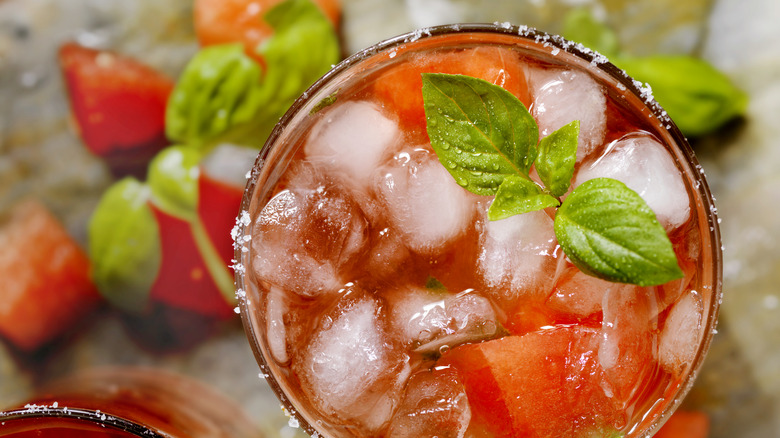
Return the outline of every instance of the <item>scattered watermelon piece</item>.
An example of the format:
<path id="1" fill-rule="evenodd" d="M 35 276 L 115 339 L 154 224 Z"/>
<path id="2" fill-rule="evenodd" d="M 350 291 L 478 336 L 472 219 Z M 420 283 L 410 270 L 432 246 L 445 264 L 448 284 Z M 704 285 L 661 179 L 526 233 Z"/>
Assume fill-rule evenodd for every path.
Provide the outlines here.
<path id="1" fill-rule="evenodd" d="M 60 223 L 43 205 L 36 201 L 26 201 L 14 207 L 5 219 L 0 218 L 0 317 L 0 335 L 24 352 L 33 352 L 71 330 L 74 326 L 95 309 L 101 301 L 99 294 L 89 275 L 90 264 L 87 255 L 71 237 Z"/>
<path id="2" fill-rule="evenodd" d="M 195 241 L 190 223 L 167 213 L 150 203 L 159 227 L 162 257 L 158 276 L 152 286 L 150 297 L 153 301 L 161 302 L 176 308 L 189 310 L 205 316 L 226 319 L 235 315 L 233 308 L 223 297 L 209 272 Z"/>
<path id="3" fill-rule="evenodd" d="M 390 106 L 390 113 L 400 114 L 400 123 L 408 128 L 425 131 L 426 126 L 422 94 L 422 73 L 436 73 L 461 74 L 476 77 L 501 86 L 516 96 L 528 107 L 532 101 L 529 93 L 525 76 L 519 59 L 508 50 L 497 47 L 479 47 L 465 51 L 417 54 L 412 54 L 408 60 L 377 79 L 374 86 L 376 94 L 383 104 Z"/>
<path id="4" fill-rule="evenodd" d="M 233 241 L 230 233 L 235 224 L 237 214 L 239 210 L 243 194 L 243 187 L 238 187 L 212 177 L 205 172 L 201 170 L 198 185 L 199 198 L 198 203 L 198 213 L 211 241 L 226 265 L 231 265 L 234 257 Z"/>
<path id="5" fill-rule="evenodd" d="M 238 42 L 243 44 L 247 55 L 263 64 L 261 56 L 257 54 L 257 47 L 273 33 L 271 26 L 263 20 L 263 15 L 283 0 L 196 0 L 194 4 L 194 21 L 195 29 L 199 43 L 203 46 Z M 340 0 L 315 0 L 315 2 L 331 22 L 334 28 L 338 28 L 341 11 Z"/>
<path id="6" fill-rule="evenodd" d="M 464 384 L 473 413 L 473 419 L 497 437 L 564 437 L 585 436 L 589 433 L 614 433 L 616 428 L 611 425 L 620 423 L 620 412 L 603 392 L 604 373 L 599 364 L 596 351 L 599 343 L 599 331 L 595 329 L 564 326 L 530 333 L 522 336 L 510 336 L 477 344 L 456 347 L 443 355 L 439 364 L 451 366 L 458 371 Z"/>
<path id="7" fill-rule="evenodd" d="M 147 164 L 156 153 L 169 144 L 165 136 L 164 119 L 166 103 L 174 85 L 173 81 L 150 67 L 132 58 L 112 52 L 87 48 L 74 43 L 66 43 L 59 50 L 59 60 L 70 99 L 71 109 L 81 137 L 90 151 L 105 160 L 116 176 L 131 175 L 141 177 L 145 174 Z"/>
<path id="8" fill-rule="evenodd" d="M 705 413 L 696 411 L 677 411 L 670 417 L 664 425 L 654 436 L 654 438 L 706 438 L 709 432 L 710 422 L 709 418 Z"/>

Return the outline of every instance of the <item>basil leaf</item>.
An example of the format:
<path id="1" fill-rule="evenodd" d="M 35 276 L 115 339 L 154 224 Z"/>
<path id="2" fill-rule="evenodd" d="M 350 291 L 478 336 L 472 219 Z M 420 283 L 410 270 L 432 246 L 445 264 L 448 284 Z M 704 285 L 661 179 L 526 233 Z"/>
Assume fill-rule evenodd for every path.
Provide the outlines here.
<path id="1" fill-rule="evenodd" d="M 185 68 L 170 97 L 166 109 L 166 134 L 170 140 L 189 145 L 203 145 L 208 140 L 223 134 L 233 127 L 253 120 L 266 103 L 258 85 L 262 74 L 261 67 L 245 54 L 242 44 L 224 44 L 204 48 L 193 57 Z"/>
<path id="2" fill-rule="evenodd" d="M 556 207 L 561 204 L 556 198 L 547 194 L 543 193 L 541 187 L 532 181 L 515 176 L 507 176 L 499 187 L 495 198 L 488 209 L 488 218 L 490 221 L 504 219 L 515 215 L 543 209 L 549 207 Z"/>
<path id="3" fill-rule="evenodd" d="M 683 277 L 670 241 L 654 214 L 641 197 L 621 182 L 610 178 L 597 178 L 581 184 L 569 195 L 558 210 L 554 223 L 555 233 L 564 252 L 579 269 L 586 273 L 606 280 L 646 286 L 658 285 Z"/>
<path id="4" fill-rule="evenodd" d="M 310 0 L 286 0 L 273 7 L 263 18 L 274 30 L 274 34 L 258 47 L 257 52 L 265 59 L 267 67 L 261 87 L 262 96 L 266 106 L 263 113 L 275 123 L 284 113 L 299 95 L 315 82 L 318 78 L 331 69 L 340 59 L 340 48 L 337 35 L 330 22 L 318 7 Z"/>
<path id="5" fill-rule="evenodd" d="M 149 188 L 132 177 L 127 177 L 112 185 L 103 195 L 88 224 L 88 245 L 92 268 L 92 277 L 100 292 L 111 304 L 130 312 L 139 312 L 145 308 L 151 287 L 157 275 L 160 265 L 161 253 L 157 223 L 149 206 L 150 192 Z"/>
<path id="6" fill-rule="evenodd" d="M 582 8 L 578 8 L 570 11 L 564 16 L 562 35 L 568 40 L 578 42 L 589 48 L 598 52 L 607 57 L 611 57 L 617 54 L 619 49 L 619 41 L 616 33 L 607 26 L 595 19 L 588 9 Z"/>
<path id="7" fill-rule="evenodd" d="M 195 218 L 198 199 L 198 182 L 200 153 L 194 149 L 181 146 L 171 146 L 158 153 L 150 163 L 147 180 L 151 190 L 152 200 L 160 209 L 171 215 L 190 221 Z"/>
<path id="8" fill-rule="evenodd" d="M 439 160 L 461 186 L 478 195 L 494 195 L 506 176 L 512 175 L 528 179 L 529 170 L 537 155 L 538 125 L 519 99 L 501 87 L 473 77 L 433 73 L 423 73 L 422 78 L 422 90 L 428 135 Z"/>
<path id="9" fill-rule="evenodd" d="M 616 64 L 625 70 L 632 77 L 651 86 L 654 97 L 678 126 L 683 133 L 690 137 L 700 136 L 713 131 L 726 122 L 738 116 L 744 115 L 747 108 L 748 98 L 746 94 L 735 86 L 728 77 L 703 60 L 686 56 L 659 55 L 639 58 L 626 57 L 617 60 Z"/>
<path id="10" fill-rule="evenodd" d="M 578 141 L 580 121 L 573 121 L 550 134 L 539 142 L 539 153 L 535 165 L 540 178 L 551 194 L 557 197 L 563 196 L 568 190 L 574 171 Z"/>

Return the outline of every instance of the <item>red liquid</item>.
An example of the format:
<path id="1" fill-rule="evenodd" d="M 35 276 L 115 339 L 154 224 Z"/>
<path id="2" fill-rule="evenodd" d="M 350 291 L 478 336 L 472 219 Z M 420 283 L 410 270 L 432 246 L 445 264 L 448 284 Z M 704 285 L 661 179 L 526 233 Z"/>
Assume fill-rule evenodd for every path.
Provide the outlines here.
<path id="1" fill-rule="evenodd" d="M 244 258 L 249 280 L 259 292 L 246 303 L 265 363 L 282 391 L 314 429 L 329 436 L 587 436 L 638 435 L 662 413 L 692 368 L 713 295 L 711 242 L 701 195 L 694 187 L 690 168 L 674 163 L 688 215 L 673 211 L 663 218 L 686 278 L 652 289 L 609 283 L 583 276 L 561 253 L 552 233 L 552 212 L 526 213 L 521 227 L 508 222 L 489 223 L 484 215 L 491 199 L 438 185 L 415 193 L 417 181 L 439 181 L 439 168 L 420 118 L 421 100 L 415 84 L 420 72 L 458 73 L 481 77 L 512 90 L 538 117 L 544 87 L 555 87 L 554 80 L 539 84 L 539 79 L 563 68 L 585 76 L 583 66 L 564 66 L 573 57 L 550 57 L 512 44 L 511 38 L 496 37 L 492 47 L 472 43 L 467 36 L 452 36 L 458 47 L 415 53 L 415 43 L 400 47 L 378 67 L 338 84 L 337 101 L 297 125 L 270 154 L 264 170 L 251 204 L 251 255 Z M 596 136 L 577 165 L 579 171 L 611 154 L 610 146 L 629 144 L 635 138 L 660 150 L 670 164 L 683 160 L 668 135 L 636 97 L 603 78 L 595 76 L 606 102 L 600 119 L 605 133 Z M 320 141 L 347 144 L 363 134 L 369 149 L 373 132 L 395 132 L 376 156 L 359 147 L 348 153 L 317 150 Z M 440 198 L 454 199 L 451 204 L 464 209 L 464 218 L 448 219 L 446 209 L 438 209 Z M 333 132 L 344 114 L 355 118 L 342 138 Z M 675 338 L 670 327 L 694 323 L 689 335 Z M 432 216 L 436 225 L 426 234 L 414 230 Z M 372 162 L 374 171 L 352 165 L 352 159 Z M 506 235 L 528 247 L 507 246 Z M 422 40 L 419 50 L 437 43 Z M 422 204 L 422 213 L 408 212 Z"/>

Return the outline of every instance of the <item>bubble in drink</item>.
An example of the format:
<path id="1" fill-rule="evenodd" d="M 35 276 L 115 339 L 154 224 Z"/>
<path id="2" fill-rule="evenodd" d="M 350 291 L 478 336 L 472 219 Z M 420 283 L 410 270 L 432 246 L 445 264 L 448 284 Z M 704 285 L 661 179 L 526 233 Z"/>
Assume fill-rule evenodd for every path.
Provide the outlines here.
<path id="1" fill-rule="evenodd" d="M 268 142 L 246 192 L 244 206 L 252 220 L 241 229 L 236 255 L 251 269 L 236 274 L 237 286 L 248 293 L 240 303 L 247 330 L 271 384 L 305 431 L 322 437 L 515 436 L 538 437 L 647 436 L 658 429 L 679 403 L 699 367 L 710 338 L 720 295 L 720 243 L 706 185 L 684 140 L 657 106 L 647 103 L 630 78 L 559 39 L 530 30 L 508 27 L 461 26 L 386 42 L 345 62 L 308 92 Z M 436 105 L 423 109 L 421 73 L 467 74 L 503 87 L 528 106 L 542 137 L 577 119 L 581 122 L 573 184 L 605 176 L 623 181 L 649 203 L 663 225 L 684 277 L 665 284 L 644 287 L 607 281 L 580 270 L 563 252 L 556 235 L 554 207 L 490 221 L 487 212 L 495 196 L 470 193 L 468 178 L 453 177 L 451 162 L 436 155 L 426 129 L 425 111 L 438 111 Z M 492 128 L 442 115 L 426 121 L 447 125 L 466 143 Z M 481 152 L 458 150 L 472 158 L 474 177 L 483 170 Z M 542 179 L 532 166 L 529 179 Z M 328 96 L 329 106 L 316 105 Z"/>

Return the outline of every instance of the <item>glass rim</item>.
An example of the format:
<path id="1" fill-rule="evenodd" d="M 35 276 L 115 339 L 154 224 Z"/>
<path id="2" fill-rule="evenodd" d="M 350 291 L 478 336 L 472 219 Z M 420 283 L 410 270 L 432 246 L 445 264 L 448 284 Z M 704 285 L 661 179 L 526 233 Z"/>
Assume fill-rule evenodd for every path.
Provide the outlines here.
<path id="1" fill-rule="evenodd" d="M 65 406 L 45 405 L 28 405 L 23 408 L 18 408 L 0 412 L 0 423 L 5 427 L 14 426 L 14 422 L 27 420 L 42 419 L 51 419 L 74 420 L 85 424 L 124 432 L 141 437 L 156 437 L 163 438 L 168 436 L 141 424 L 112 414 L 105 411 L 81 408 L 74 408 Z M 13 433 L 22 432 L 29 430 L 25 424 L 16 425 L 19 429 L 9 431 Z M 8 431 L 4 429 L 0 436 L 5 436 Z"/>
<path id="2" fill-rule="evenodd" d="M 709 307 L 705 308 L 707 319 L 700 322 L 704 330 L 693 361 L 672 398 L 639 438 L 650 438 L 677 409 L 692 387 L 701 368 L 715 333 L 722 296 L 722 247 L 717 210 L 714 205 L 714 199 L 701 167 L 688 140 L 662 107 L 654 98 L 648 86 L 637 81 L 598 52 L 559 36 L 527 26 L 496 22 L 492 23 L 464 23 L 440 25 L 418 29 L 386 39 L 347 57 L 322 76 L 296 99 L 274 127 L 261 149 L 249 175 L 241 203 L 235 238 L 245 237 L 248 225 L 241 220 L 241 215 L 250 211 L 251 201 L 256 188 L 258 176 L 270 151 L 293 118 L 323 89 L 331 82 L 353 67 L 375 55 L 422 40 L 457 34 L 486 34 L 520 38 L 551 49 L 564 51 L 579 58 L 612 78 L 625 87 L 624 91 L 635 95 L 659 122 L 659 129 L 666 130 L 691 169 L 695 189 L 701 197 L 702 209 L 706 210 L 706 225 L 709 229 L 712 263 L 712 286 Z M 244 257 L 241 243 L 234 245 L 236 263 L 240 266 L 234 270 L 234 276 L 242 325 L 264 378 L 280 401 L 287 414 L 296 420 L 309 435 L 319 437 L 321 432 L 314 428 L 290 401 L 272 373 L 256 335 L 246 296 Z"/>

